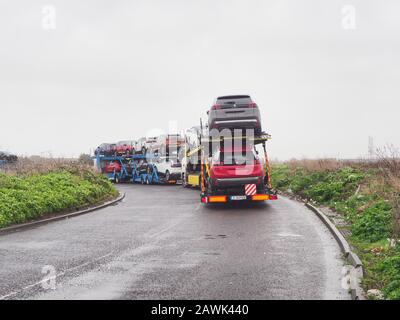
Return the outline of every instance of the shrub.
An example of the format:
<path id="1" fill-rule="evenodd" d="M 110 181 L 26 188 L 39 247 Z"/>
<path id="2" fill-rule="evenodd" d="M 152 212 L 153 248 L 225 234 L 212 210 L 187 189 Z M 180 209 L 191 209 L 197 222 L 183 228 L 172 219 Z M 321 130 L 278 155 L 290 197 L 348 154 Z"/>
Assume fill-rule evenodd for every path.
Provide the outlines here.
<path id="1" fill-rule="evenodd" d="M 79 162 L 86 165 L 91 166 L 93 165 L 93 161 L 90 155 L 88 154 L 81 154 L 79 157 Z"/>
<path id="2" fill-rule="evenodd" d="M 352 234 L 359 239 L 365 241 L 370 242 L 375 242 L 382 239 L 390 236 L 393 229 L 392 222 L 392 213 L 390 204 L 389 204 L 383 200 L 381 200 L 376 203 L 364 210 L 364 211 L 358 219 L 355 219 L 352 225 Z"/>
<path id="3" fill-rule="evenodd" d="M 388 284 L 384 288 L 383 290 L 386 296 L 390 299 L 400 299 L 400 255 L 398 252 L 397 254 L 389 257 L 385 259 L 380 263 L 379 268 L 387 280 Z"/>

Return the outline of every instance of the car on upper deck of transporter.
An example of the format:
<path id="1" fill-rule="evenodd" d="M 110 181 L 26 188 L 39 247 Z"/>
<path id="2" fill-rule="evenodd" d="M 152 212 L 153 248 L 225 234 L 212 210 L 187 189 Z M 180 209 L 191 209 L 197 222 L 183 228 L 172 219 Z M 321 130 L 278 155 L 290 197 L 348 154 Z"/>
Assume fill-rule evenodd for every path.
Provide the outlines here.
<path id="1" fill-rule="evenodd" d="M 149 150 L 151 149 L 152 145 L 156 143 L 157 139 L 157 137 L 143 137 L 139 139 L 138 139 L 136 143 L 136 151 L 141 153 L 144 155 L 146 155 Z"/>
<path id="2" fill-rule="evenodd" d="M 103 143 L 97 147 L 94 152 L 95 155 L 108 156 L 110 156 L 114 154 L 116 145 L 115 143 Z"/>
<path id="3" fill-rule="evenodd" d="M 151 145 L 150 149 L 151 153 L 158 153 L 159 155 L 166 156 L 176 156 L 179 152 L 180 149 L 183 145 L 185 141 L 183 137 L 179 134 L 165 134 L 157 137 L 156 142 Z"/>
<path id="4" fill-rule="evenodd" d="M 135 148 L 137 143 L 136 141 L 132 140 L 127 140 L 125 141 L 121 141 L 117 142 L 116 147 L 115 145 L 114 152 L 115 156 L 122 155 L 131 155 L 135 154 L 136 150 Z"/>
<path id="5" fill-rule="evenodd" d="M 222 96 L 218 97 L 208 112 L 208 124 L 209 130 L 216 129 L 221 130 L 226 128 L 231 129 L 254 129 L 255 135 L 262 134 L 260 112 L 257 105 L 249 95 L 230 95 L 228 96 Z"/>

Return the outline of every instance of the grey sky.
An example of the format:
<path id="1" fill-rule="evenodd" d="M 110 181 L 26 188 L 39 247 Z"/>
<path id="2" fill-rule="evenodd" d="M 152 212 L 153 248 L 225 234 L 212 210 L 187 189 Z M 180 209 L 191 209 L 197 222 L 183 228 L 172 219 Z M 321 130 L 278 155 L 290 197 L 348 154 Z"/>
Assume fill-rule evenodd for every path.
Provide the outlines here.
<path id="1" fill-rule="evenodd" d="M 366 155 L 369 135 L 374 137 L 375 145 L 390 143 L 400 146 L 400 131 L 398 127 L 400 112 L 400 1 L 373 1 L 296 0 L 288 1 L 245 0 L 159 1 L 104 1 L 70 0 L 22 1 L 0 0 L 0 148 L 21 154 L 39 154 L 50 150 L 54 156 L 76 156 L 93 148 L 102 142 L 139 138 L 154 128 L 168 130 L 168 121 L 177 121 L 180 129 L 198 124 L 217 95 L 249 93 L 261 107 L 264 128 L 274 136 L 270 144 L 270 157 L 275 158 L 338 156 L 355 157 Z M 356 10 L 356 30 L 347 30 L 342 27 L 343 5 L 353 5 Z M 51 4 L 56 10 L 56 30 L 46 30 L 42 28 L 43 8 Z"/>

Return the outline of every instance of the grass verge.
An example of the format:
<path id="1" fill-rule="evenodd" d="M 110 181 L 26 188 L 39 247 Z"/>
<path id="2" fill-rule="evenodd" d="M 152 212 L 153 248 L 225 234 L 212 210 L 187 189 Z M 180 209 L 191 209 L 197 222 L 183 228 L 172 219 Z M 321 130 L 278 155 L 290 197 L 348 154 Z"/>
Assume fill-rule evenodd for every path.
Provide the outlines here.
<path id="1" fill-rule="evenodd" d="M 77 163 L 61 163 L 56 166 L 52 166 L 48 171 L 44 170 L 31 170 L 30 172 L 16 173 L 0 173 L 0 228 L 37 219 L 45 215 L 73 211 L 110 200 L 118 196 L 118 192 L 108 180 L 88 167 Z"/>
<path id="2" fill-rule="evenodd" d="M 364 264 L 365 273 L 363 283 L 364 289 L 381 289 L 386 299 L 400 299 L 400 244 L 397 240 L 399 235 L 399 187 L 398 171 L 394 170 L 382 163 L 367 164 L 363 163 L 342 163 L 330 160 L 326 162 L 322 160 L 316 161 L 309 160 L 307 161 L 293 161 L 281 164 L 273 164 L 271 172 L 271 178 L 275 188 L 301 197 L 330 208 L 340 215 L 346 222 L 347 226 L 344 235 L 347 239 Z"/>

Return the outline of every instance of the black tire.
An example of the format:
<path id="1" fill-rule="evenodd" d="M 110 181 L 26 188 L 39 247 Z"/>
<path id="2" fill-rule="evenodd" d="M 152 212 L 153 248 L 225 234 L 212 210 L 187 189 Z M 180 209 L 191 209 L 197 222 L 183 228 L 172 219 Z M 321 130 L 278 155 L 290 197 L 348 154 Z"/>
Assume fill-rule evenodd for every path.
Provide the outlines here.
<path id="1" fill-rule="evenodd" d="M 268 174 L 267 173 L 264 177 L 264 182 L 263 182 L 265 187 L 267 187 L 269 184 Z"/>
<path id="2" fill-rule="evenodd" d="M 114 177 L 113 182 L 117 184 L 119 183 L 119 179 L 118 176 L 114 170 Z"/>
<path id="3" fill-rule="evenodd" d="M 186 179 L 186 174 L 184 173 L 182 173 L 182 178 L 181 176 L 182 180 L 182 187 L 186 188 L 188 185 Z"/>
<path id="4" fill-rule="evenodd" d="M 213 194 L 213 190 L 210 179 L 207 178 L 205 184 L 206 184 L 205 189 L 206 187 L 206 193 L 209 195 Z"/>
<path id="5" fill-rule="evenodd" d="M 167 170 L 165 173 L 165 180 L 168 181 L 170 180 L 170 172 Z"/>

